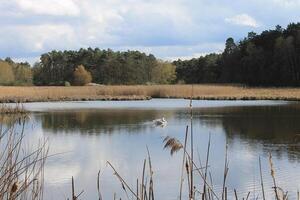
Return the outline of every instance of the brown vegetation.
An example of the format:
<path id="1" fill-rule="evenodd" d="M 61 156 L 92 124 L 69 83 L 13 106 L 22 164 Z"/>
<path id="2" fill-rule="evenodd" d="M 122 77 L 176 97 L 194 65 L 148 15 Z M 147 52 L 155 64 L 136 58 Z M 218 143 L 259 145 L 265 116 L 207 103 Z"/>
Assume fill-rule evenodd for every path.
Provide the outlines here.
<path id="1" fill-rule="evenodd" d="M 0 60 L 0 84 L 3 85 L 9 84 L 13 82 L 15 79 L 12 67 L 6 62 Z"/>
<path id="2" fill-rule="evenodd" d="M 11 60 L 11 59 L 8 58 L 4 61 L 3 62 L 0 58 L 0 85 L 26 85 L 32 85 L 32 71 L 29 64 L 27 63 L 16 63 Z"/>
<path id="3" fill-rule="evenodd" d="M 83 86 L 89 83 L 91 83 L 92 79 L 92 77 L 91 73 L 87 71 L 83 65 L 79 65 L 75 70 L 73 74 L 74 81 L 74 85 L 81 86 Z"/>
<path id="4" fill-rule="evenodd" d="M 0 102 L 20 102 L 53 101 L 65 101 L 88 100 L 143 100 L 151 98 L 189 98 L 192 90 L 192 85 L 137 85 L 135 86 L 97 86 L 75 87 L 0 87 Z M 250 88 L 238 86 L 222 85 L 194 85 L 193 88 L 194 99 L 219 100 L 300 100 L 300 88 Z"/>

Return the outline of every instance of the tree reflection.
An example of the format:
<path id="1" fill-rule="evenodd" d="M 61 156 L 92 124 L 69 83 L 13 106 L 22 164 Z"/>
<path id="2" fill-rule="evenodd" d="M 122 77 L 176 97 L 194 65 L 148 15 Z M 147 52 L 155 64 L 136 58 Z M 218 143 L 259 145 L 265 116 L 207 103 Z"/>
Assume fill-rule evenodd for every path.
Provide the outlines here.
<path id="1" fill-rule="evenodd" d="M 290 104 L 292 105 L 270 106 L 233 107 L 229 107 L 209 109 L 204 109 L 196 111 L 196 116 L 204 123 L 209 126 L 221 126 L 226 134 L 228 142 L 231 143 L 238 139 L 250 145 L 254 148 L 259 144 L 261 144 L 265 153 L 267 153 L 271 151 L 279 157 L 283 153 L 288 152 L 289 157 L 294 160 L 296 156 L 299 161 L 300 159 L 300 107 L 296 104 Z"/>
<path id="2" fill-rule="evenodd" d="M 244 143 L 249 145 L 254 149 L 260 145 L 265 153 L 272 152 L 279 158 L 283 154 L 288 153 L 288 158 L 300 160 L 300 106 L 297 104 L 289 104 L 287 105 L 265 106 L 242 106 L 230 107 L 208 108 L 196 108 L 194 111 L 194 124 L 201 129 L 205 127 L 212 128 L 222 128 L 230 145 L 235 142 Z M 142 133 L 149 129 L 153 128 L 152 123 L 153 119 L 164 117 L 172 121 L 173 126 L 186 126 L 189 122 L 190 118 L 189 108 L 185 109 L 162 110 L 138 109 L 113 109 L 91 110 L 82 110 L 62 112 L 51 112 L 34 115 L 37 120 L 41 121 L 41 125 L 44 130 L 53 133 L 71 133 L 78 132 L 82 134 L 96 134 L 107 133 L 107 134 L 128 132 L 129 133 Z"/>
<path id="3" fill-rule="evenodd" d="M 152 128 L 152 120 L 162 116 L 162 113 L 156 110 L 143 110 L 111 109 L 109 110 L 80 110 L 73 112 L 51 112 L 36 116 L 38 120 L 40 120 L 43 129 L 54 133 L 62 132 L 67 133 L 79 132 L 82 134 L 88 134 L 111 133 L 122 130 L 125 130 L 131 133 L 135 133 L 139 132 L 142 133 L 142 131 L 148 128 Z M 171 112 L 164 113 L 165 117 L 171 116 L 173 111 L 169 111 Z"/>

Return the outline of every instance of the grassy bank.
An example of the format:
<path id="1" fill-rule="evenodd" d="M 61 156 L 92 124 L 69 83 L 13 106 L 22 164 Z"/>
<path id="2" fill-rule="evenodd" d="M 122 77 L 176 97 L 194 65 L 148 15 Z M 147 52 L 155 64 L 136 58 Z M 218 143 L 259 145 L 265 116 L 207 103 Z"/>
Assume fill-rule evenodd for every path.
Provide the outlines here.
<path id="1" fill-rule="evenodd" d="M 189 98 L 192 93 L 192 85 L 138 85 L 136 86 L 99 86 L 77 87 L 0 87 L 0 102 L 4 103 L 7 102 L 26 102 L 49 101 L 67 101 L 90 100 L 143 100 L 153 98 Z M 206 85 L 193 85 L 193 93 L 194 99 L 219 100 L 300 100 L 300 88 L 250 88 L 238 86 Z"/>

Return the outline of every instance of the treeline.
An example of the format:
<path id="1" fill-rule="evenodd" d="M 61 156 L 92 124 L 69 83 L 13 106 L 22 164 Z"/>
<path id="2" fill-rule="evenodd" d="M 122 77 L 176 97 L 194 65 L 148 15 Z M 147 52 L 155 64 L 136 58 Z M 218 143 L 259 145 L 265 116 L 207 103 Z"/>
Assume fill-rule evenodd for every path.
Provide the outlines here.
<path id="1" fill-rule="evenodd" d="M 173 84 L 176 80 L 176 66 L 171 63 L 157 59 L 152 55 L 147 55 L 138 51 L 115 52 L 109 49 L 108 50 L 104 50 L 88 48 L 89 49 L 81 49 L 78 51 L 52 51 L 41 55 L 40 62 L 36 62 L 32 67 L 27 63 L 16 63 L 9 58 L 0 61 L 0 85 L 34 85 L 43 86 L 41 85 L 55 86 L 66 85 L 64 86 L 75 85 L 85 85 L 92 82 L 98 84 Z"/>
<path id="2" fill-rule="evenodd" d="M 29 63 L 25 62 L 26 63 L 18 63 L 13 61 L 9 58 L 4 59 L 6 60 L 0 60 L 0 85 L 32 85 L 32 70 Z"/>
<path id="3" fill-rule="evenodd" d="M 104 84 L 140 84 L 155 83 L 159 84 L 172 83 L 176 80 L 175 67 L 173 64 L 158 60 L 152 55 L 147 55 L 138 51 L 115 52 L 111 50 L 89 49 L 81 49 L 78 51 L 54 51 L 41 55 L 40 62 L 35 64 L 33 68 L 34 75 L 33 78 L 34 85 L 63 85 L 67 82 L 73 85 L 81 85 L 85 82 L 93 81 L 93 83 Z M 79 83 L 77 79 L 85 79 L 90 80 Z"/>
<path id="4" fill-rule="evenodd" d="M 235 42 L 232 37 L 226 40 L 225 50 L 220 54 L 211 54 L 194 59 L 183 61 L 179 60 L 175 61 L 177 75 L 177 79 L 187 83 L 236 83 L 257 86 L 300 86 L 300 23 L 293 23 L 288 25 L 286 29 L 284 29 L 278 25 L 274 30 L 263 31 L 260 35 L 253 32 L 248 33 L 248 36 L 239 42 Z"/>

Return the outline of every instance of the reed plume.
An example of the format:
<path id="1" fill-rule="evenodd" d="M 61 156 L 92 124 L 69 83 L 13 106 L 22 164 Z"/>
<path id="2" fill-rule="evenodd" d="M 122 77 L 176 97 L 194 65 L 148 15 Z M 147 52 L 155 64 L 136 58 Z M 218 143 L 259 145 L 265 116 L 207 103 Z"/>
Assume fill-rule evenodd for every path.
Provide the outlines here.
<path id="1" fill-rule="evenodd" d="M 176 152 L 178 152 L 181 148 L 182 150 L 183 146 L 180 141 L 175 138 L 173 138 L 168 136 L 167 135 L 163 141 L 165 143 L 164 148 L 165 149 L 170 149 L 170 154 L 172 155 Z"/>

